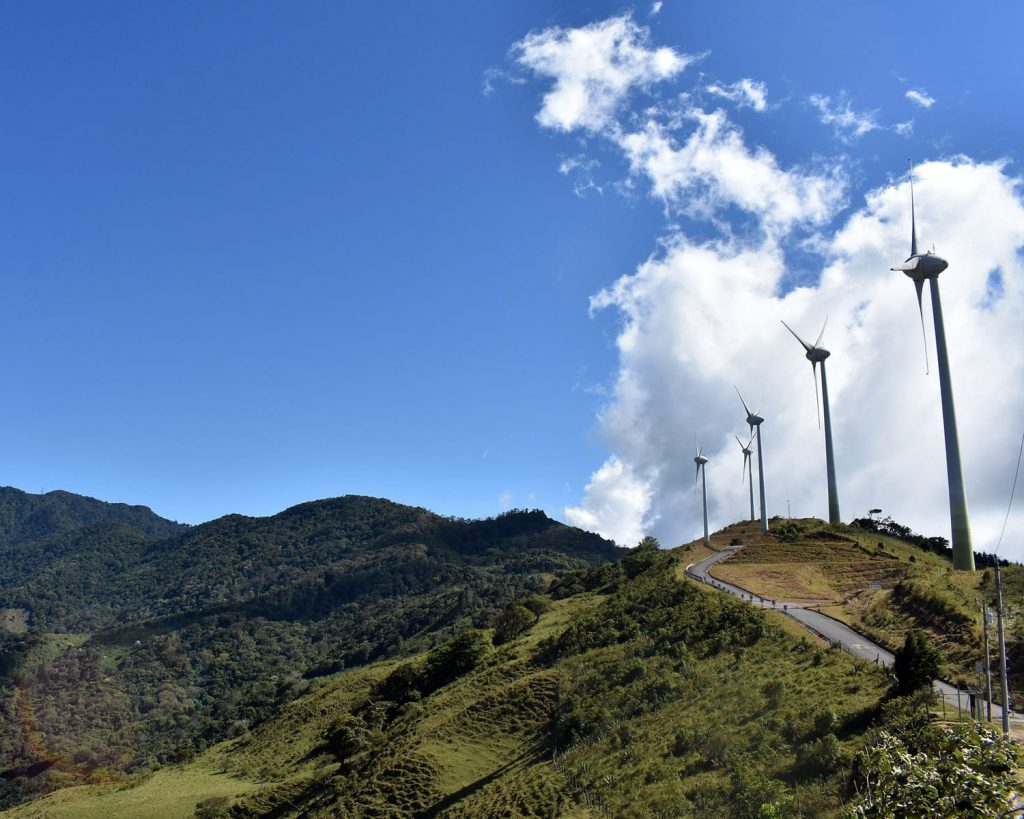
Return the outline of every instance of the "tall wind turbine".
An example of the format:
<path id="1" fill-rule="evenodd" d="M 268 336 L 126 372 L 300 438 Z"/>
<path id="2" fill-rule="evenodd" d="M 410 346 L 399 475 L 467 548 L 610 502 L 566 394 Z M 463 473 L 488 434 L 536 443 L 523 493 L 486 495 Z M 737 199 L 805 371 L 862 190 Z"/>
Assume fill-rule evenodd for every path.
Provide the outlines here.
<path id="1" fill-rule="evenodd" d="M 815 343 L 812 345 L 801 338 L 782 320 L 783 324 L 805 349 L 807 358 L 812 364 L 812 374 L 815 386 L 816 403 L 818 396 L 817 366 L 821 364 L 821 402 L 824 408 L 824 420 L 829 522 L 833 524 L 841 523 L 836 477 L 829 402 L 825 361 L 830 355 L 829 351 L 819 346 L 827 324 L 827 318 Z M 819 430 L 821 424 L 819 415 Z"/>
<path id="2" fill-rule="evenodd" d="M 740 447 L 744 457 L 743 469 L 746 473 L 745 477 L 748 483 L 749 489 L 750 517 L 751 522 L 755 520 L 754 502 L 752 476 L 752 452 L 750 445 L 754 439 L 753 434 L 745 446 L 738 437 L 734 435 Z"/>
<path id="3" fill-rule="evenodd" d="M 912 174 L 912 164 L 910 178 L 912 214 L 911 251 L 909 258 L 901 265 L 890 269 L 904 272 L 915 284 L 923 333 L 924 329 L 922 294 L 925 279 L 929 282 L 935 332 L 946 455 L 950 508 L 953 561 L 955 569 L 973 571 L 975 567 L 958 439 L 948 357 L 938 283 L 938 275 L 948 267 L 948 262 L 930 251 L 919 253 L 917 247 Z M 925 353 L 927 363 L 927 347 Z"/>
<path id="4" fill-rule="evenodd" d="M 747 414 L 746 419 L 752 435 L 756 427 L 759 473 L 759 490 L 761 525 L 761 532 L 768 532 L 765 497 L 761 425 L 764 419 L 756 413 L 751 412 L 736 387 L 736 391 Z"/>
<path id="5" fill-rule="evenodd" d="M 707 457 L 703 456 L 700 448 L 698 444 L 694 461 L 696 465 L 696 473 L 695 478 L 702 477 L 703 512 L 704 532 L 704 546 L 710 546 L 708 519 L 707 492 L 706 487 L 706 470 L 705 466 L 708 461 Z"/>

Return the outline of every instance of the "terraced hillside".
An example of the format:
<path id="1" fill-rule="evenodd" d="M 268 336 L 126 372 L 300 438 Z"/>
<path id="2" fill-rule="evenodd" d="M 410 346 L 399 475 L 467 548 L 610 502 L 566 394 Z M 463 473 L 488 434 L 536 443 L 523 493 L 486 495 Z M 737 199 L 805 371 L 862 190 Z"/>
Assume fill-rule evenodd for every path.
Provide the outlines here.
<path id="1" fill-rule="evenodd" d="M 846 622 L 892 650 L 900 646 L 908 629 L 923 629 L 942 653 L 946 679 L 977 684 L 975 664 L 983 654 L 979 599 L 992 600 L 994 586 L 991 569 L 972 572 L 956 572 L 946 558 L 892 537 L 841 524 L 832 526 L 814 518 L 788 521 L 774 520 L 771 532 L 762 535 L 756 523 L 745 522 L 730 526 L 713 535 L 712 546 L 719 549 L 740 541 L 745 547 L 714 567 L 713 575 L 770 599 L 809 605 Z M 1008 593 L 1005 597 L 1009 615 L 1009 640 L 1016 645 L 1020 642 L 1021 596 Z M 1004 570 L 1009 590 L 1020 587 L 1021 566 L 1009 566 Z M 1024 683 L 1024 674 L 1014 679 Z"/>
<path id="2" fill-rule="evenodd" d="M 880 670 L 789 633 L 786 619 L 677 578 L 678 567 L 693 555 L 641 548 L 614 564 L 577 572 L 531 603 L 540 615 L 524 634 L 494 647 L 491 630 L 462 632 L 429 652 L 404 661 L 390 660 L 338 674 L 252 731 L 209 750 L 191 762 L 123 783 L 63 790 L 1 814 L 6 817 L 109 817 L 130 808 L 136 817 L 514 817 L 681 816 L 838 816 L 846 799 L 852 755 L 862 746 L 886 686 Z"/>

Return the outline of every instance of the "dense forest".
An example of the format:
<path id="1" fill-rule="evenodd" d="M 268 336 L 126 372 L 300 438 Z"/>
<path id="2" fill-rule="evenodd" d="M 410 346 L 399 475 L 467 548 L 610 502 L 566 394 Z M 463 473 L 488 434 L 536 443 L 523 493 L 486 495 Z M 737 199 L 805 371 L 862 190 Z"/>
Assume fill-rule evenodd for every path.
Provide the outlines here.
<path id="1" fill-rule="evenodd" d="M 71 782 L 95 781 L 167 762 L 185 760 L 214 741 L 248 730 L 329 674 L 376 659 L 425 649 L 467 627 L 485 627 L 510 600 L 545 589 L 563 572 L 616 559 L 620 550 L 603 538 L 554 522 L 538 511 L 515 511 L 484 521 L 452 519 L 380 499 L 352 496 L 303 504 L 266 519 L 232 515 L 196 527 L 182 527 L 141 508 L 106 504 L 59 492 L 36 497 L 8 489 L 2 496 L 0 527 L 5 537 L 0 565 L 0 609 L 17 613 L 27 627 L 0 634 L 0 805 Z"/>

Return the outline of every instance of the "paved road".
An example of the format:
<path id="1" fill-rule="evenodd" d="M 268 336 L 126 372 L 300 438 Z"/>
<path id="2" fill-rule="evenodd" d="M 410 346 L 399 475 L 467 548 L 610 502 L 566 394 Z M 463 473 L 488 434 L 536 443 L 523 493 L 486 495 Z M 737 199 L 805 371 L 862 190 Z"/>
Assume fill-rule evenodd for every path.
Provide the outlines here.
<path id="1" fill-rule="evenodd" d="M 774 608 L 795 620 L 809 630 L 833 643 L 839 642 L 842 648 L 852 655 L 890 667 L 894 659 L 893 654 L 843 623 L 819 612 L 787 601 L 771 601 L 760 597 L 739 586 L 719 580 L 710 575 L 709 570 L 712 565 L 730 556 L 743 546 L 731 547 L 686 567 L 685 573 L 692 578 L 764 608 Z M 969 709 L 969 700 L 967 692 L 958 692 L 955 686 L 942 681 L 935 681 L 935 688 L 947 705 L 954 709 L 957 707 L 957 698 L 961 698 L 961 708 Z M 998 705 L 992 704 L 992 717 L 994 721 L 1001 719 L 1002 711 Z"/>

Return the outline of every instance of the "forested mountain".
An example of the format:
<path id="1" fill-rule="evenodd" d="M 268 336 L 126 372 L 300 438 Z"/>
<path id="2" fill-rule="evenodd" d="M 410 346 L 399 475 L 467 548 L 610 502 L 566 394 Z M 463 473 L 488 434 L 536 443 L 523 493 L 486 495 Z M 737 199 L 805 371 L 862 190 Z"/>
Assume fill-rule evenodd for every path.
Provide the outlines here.
<path id="1" fill-rule="evenodd" d="M 620 550 L 603 538 L 554 522 L 538 511 L 514 511 L 484 522 L 452 519 L 380 499 L 352 496 L 303 504 L 266 519 L 232 515 L 195 527 L 181 527 L 137 508 L 109 505 L 59 492 L 41 496 L 61 501 L 33 510 L 13 493 L 8 538 L 0 564 L 0 607 L 23 614 L 29 633 L 3 636 L 0 651 L 1 786 L 9 803 L 65 782 L 84 781 L 188 757 L 208 744 L 264 720 L 320 676 L 382 657 L 425 648 L 463 628 L 485 626 L 509 600 L 546 588 L 564 571 L 616 559 Z M 100 513 L 107 505 L 123 516 L 105 520 Z"/>

